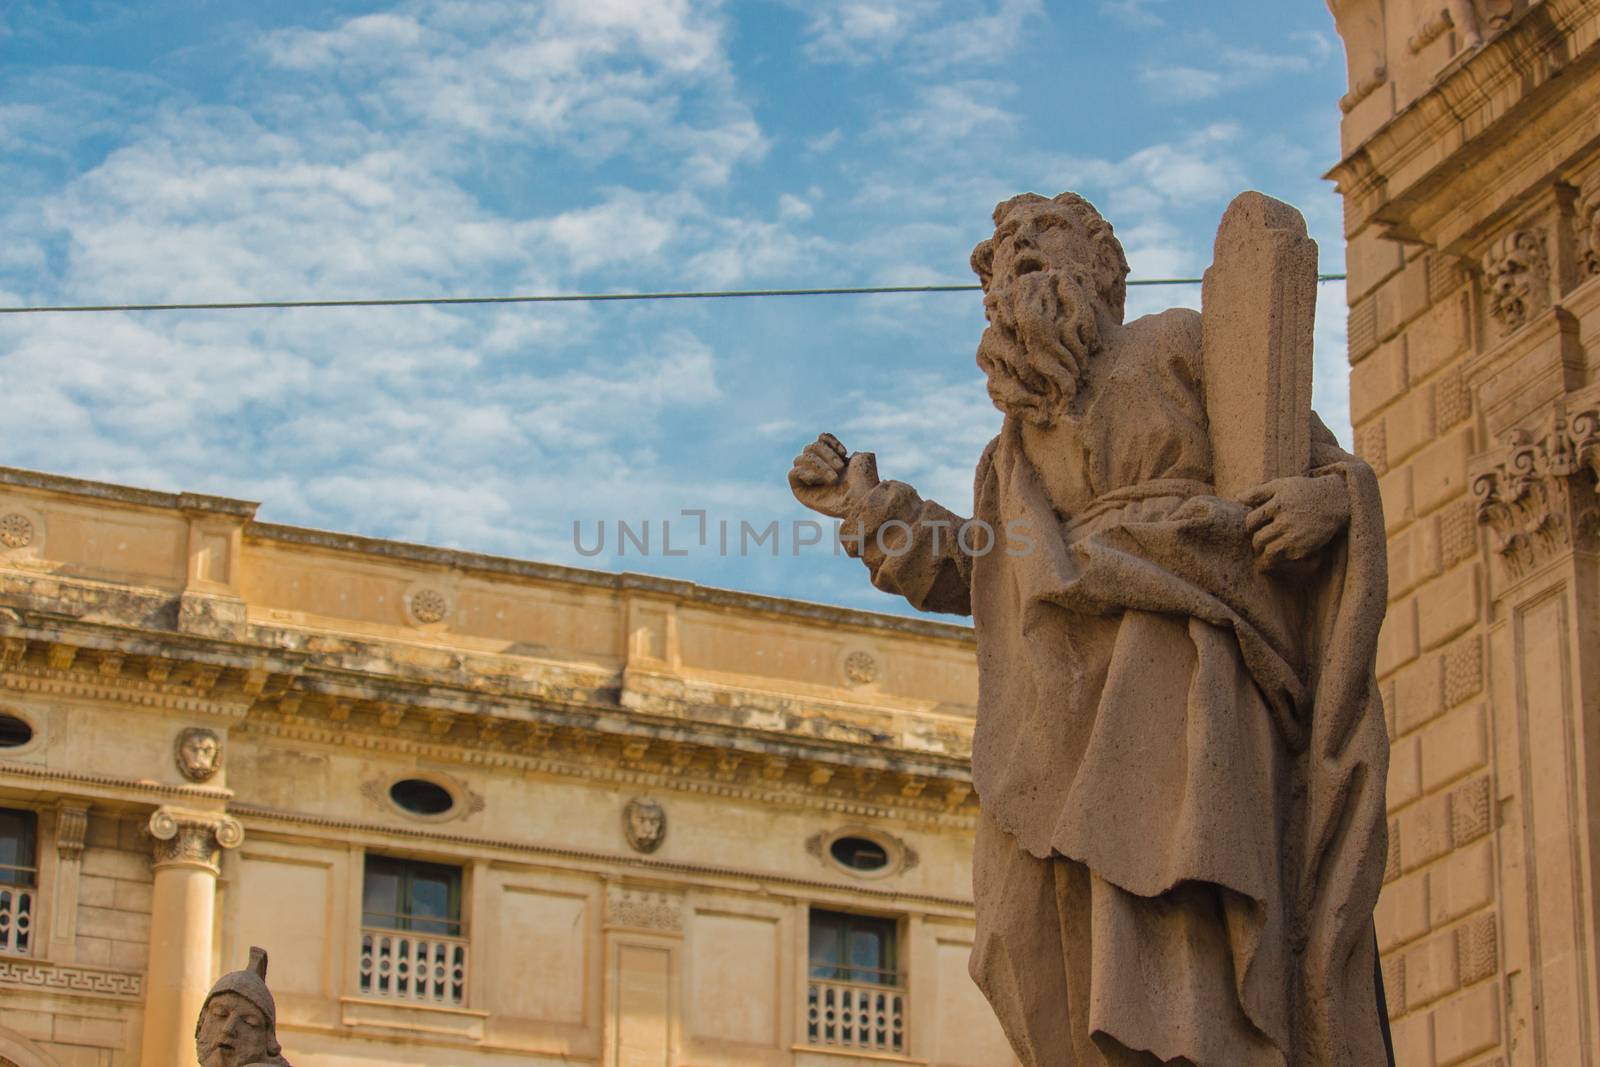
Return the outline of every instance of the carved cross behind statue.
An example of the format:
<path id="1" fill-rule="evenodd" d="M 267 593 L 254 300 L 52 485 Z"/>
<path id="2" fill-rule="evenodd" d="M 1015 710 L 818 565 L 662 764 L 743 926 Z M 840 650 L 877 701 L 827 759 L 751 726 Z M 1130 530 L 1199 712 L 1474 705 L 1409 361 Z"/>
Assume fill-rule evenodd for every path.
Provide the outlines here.
<path id="1" fill-rule="evenodd" d="M 1300 213 L 1292 207 L 1255 191 L 1239 195 L 1225 212 L 1216 237 L 1213 265 L 1204 276 L 1202 303 L 1204 395 L 1213 452 L 1216 495 L 1234 500 L 1247 490 L 1281 477 L 1304 475 L 1309 468 L 1312 379 L 1318 252 Z"/>

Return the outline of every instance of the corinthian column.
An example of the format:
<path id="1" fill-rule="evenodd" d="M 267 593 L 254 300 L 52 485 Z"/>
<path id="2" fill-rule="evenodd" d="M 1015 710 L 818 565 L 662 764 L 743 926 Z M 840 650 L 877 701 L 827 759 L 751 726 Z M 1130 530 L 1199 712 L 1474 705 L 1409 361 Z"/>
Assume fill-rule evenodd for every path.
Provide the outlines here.
<path id="1" fill-rule="evenodd" d="M 148 830 L 154 841 L 154 877 L 144 1030 L 140 1063 L 195 1066 L 194 1024 L 211 983 L 215 895 L 221 849 L 237 847 L 243 840 L 243 829 L 235 819 L 219 815 L 161 807 L 151 817 Z"/>

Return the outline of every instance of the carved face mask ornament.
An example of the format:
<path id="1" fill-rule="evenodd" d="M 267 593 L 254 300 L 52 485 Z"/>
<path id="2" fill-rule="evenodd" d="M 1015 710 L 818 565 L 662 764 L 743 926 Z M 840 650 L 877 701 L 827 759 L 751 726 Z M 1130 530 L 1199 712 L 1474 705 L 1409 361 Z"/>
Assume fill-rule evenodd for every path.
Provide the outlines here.
<path id="1" fill-rule="evenodd" d="M 207 781 L 215 775 L 220 768 L 221 742 L 217 734 L 209 729 L 191 728 L 181 732 L 177 740 L 175 758 L 179 771 L 189 780 L 199 782 Z"/>
<path id="2" fill-rule="evenodd" d="M 666 828 L 666 814 L 661 805 L 654 800 L 635 798 L 629 802 L 624 813 L 625 832 L 630 846 L 642 853 L 652 852 L 659 848 L 664 840 Z"/>

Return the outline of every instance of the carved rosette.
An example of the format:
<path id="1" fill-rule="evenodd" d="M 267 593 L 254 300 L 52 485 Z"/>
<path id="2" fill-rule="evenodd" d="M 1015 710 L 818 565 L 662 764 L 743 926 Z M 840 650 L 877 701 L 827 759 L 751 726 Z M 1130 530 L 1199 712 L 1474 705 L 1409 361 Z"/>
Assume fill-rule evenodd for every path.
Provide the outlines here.
<path id="1" fill-rule="evenodd" d="M 1551 412 L 1543 432 L 1517 431 L 1506 445 L 1473 461 L 1472 488 L 1478 522 L 1493 531 L 1492 546 L 1512 578 L 1520 577 L 1550 558 L 1572 547 L 1586 547 L 1600 527 L 1600 499 L 1595 491 L 1600 470 L 1600 389 L 1590 388 L 1573 395 Z"/>
<path id="2" fill-rule="evenodd" d="M 158 870 L 169 867 L 186 867 L 203 869 L 213 874 L 219 873 L 221 850 L 239 847 L 245 834 L 239 821 L 227 816 L 162 808 L 154 812 L 149 820 L 148 831 L 154 842 L 154 868 Z"/>
<path id="3" fill-rule="evenodd" d="M 1512 230 L 1497 240 L 1484 255 L 1482 264 L 1487 292 L 1489 313 L 1500 326 L 1502 336 L 1507 336 L 1519 329 L 1551 305 L 1550 285 L 1551 267 L 1545 232 L 1534 228 Z"/>

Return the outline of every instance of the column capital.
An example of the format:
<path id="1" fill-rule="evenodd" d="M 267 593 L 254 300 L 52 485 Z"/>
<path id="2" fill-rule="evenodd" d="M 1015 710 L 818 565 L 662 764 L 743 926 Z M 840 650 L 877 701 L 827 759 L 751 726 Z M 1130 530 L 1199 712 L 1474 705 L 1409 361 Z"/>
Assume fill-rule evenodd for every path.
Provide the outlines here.
<path id="1" fill-rule="evenodd" d="M 242 826 L 236 819 L 223 814 L 193 811 L 169 807 L 156 809 L 149 820 L 148 831 L 154 842 L 154 867 L 158 870 L 170 867 L 186 867 L 203 869 L 213 874 L 219 873 L 220 850 L 238 847 L 243 842 L 244 832 Z"/>

